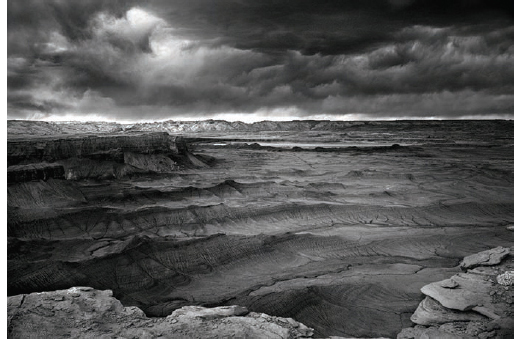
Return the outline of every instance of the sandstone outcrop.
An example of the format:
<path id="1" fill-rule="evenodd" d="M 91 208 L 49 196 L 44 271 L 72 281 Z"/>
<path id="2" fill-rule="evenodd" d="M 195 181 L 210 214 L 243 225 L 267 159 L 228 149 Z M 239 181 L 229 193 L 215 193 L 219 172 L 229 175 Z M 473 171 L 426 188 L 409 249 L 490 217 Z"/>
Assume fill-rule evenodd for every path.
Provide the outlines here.
<path id="1" fill-rule="evenodd" d="M 8 165 L 14 165 L 24 161 L 30 161 L 34 162 L 41 161 L 54 162 L 58 160 L 76 157 L 81 158 L 88 158 L 100 160 L 109 160 L 123 162 L 123 152 L 132 152 L 145 154 L 166 153 L 176 152 L 175 140 L 164 132 L 156 132 L 152 133 L 139 133 L 115 135 L 88 135 L 82 136 L 48 137 L 33 138 L 18 140 L 9 140 L 7 146 L 7 153 Z"/>
<path id="2" fill-rule="evenodd" d="M 426 285 L 420 290 L 427 296 L 419 305 L 411 319 L 417 326 L 405 329 L 397 337 L 401 339 L 424 338 L 510 338 L 514 333 L 514 310 L 512 306 L 514 295 L 511 276 L 514 265 L 513 257 L 509 255 L 511 249 L 499 246 L 495 248 L 465 257 L 460 266 L 468 269 L 467 273 L 459 273 L 448 279 Z"/>
<path id="3" fill-rule="evenodd" d="M 480 321 L 487 320 L 486 317 L 476 312 L 463 312 L 455 311 L 450 308 L 443 307 L 438 301 L 427 296 L 419 305 L 411 319 L 414 323 L 427 326 L 435 325 L 458 321 Z"/>
<path id="4" fill-rule="evenodd" d="M 465 257 L 459 266 L 464 270 L 471 269 L 480 266 L 490 266 L 499 264 L 510 252 L 510 248 L 500 247 L 502 246 L 488 250 L 484 251 Z"/>
<path id="5" fill-rule="evenodd" d="M 14 338 L 158 338 L 242 338 L 283 339 L 307 338 L 313 335 L 312 329 L 290 318 L 276 317 L 261 313 L 249 312 L 246 308 L 238 306 L 229 306 L 209 308 L 194 306 L 188 306 L 181 308 L 164 318 L 148 318 L 138 307 L 125 307 L 113 297 L 110 290 L 96 290 L 89 287 L 73 287 L 69 289 L 8 297 L 8 338 Z"/>
<path id="6" fill-rule="evenodd" d="M 44 136 L 35 137 L 31 136 L 18 137 L 8 141 L 7 148 L 8 172 L 8 182 L 11 183 L 55 178 L 71 180 L 77 180 L 90 178 L 99 179 L 107 179 L 118 178 L 133 174 L 150 173 L 172 173 L 181 168 L 209 167 L 208 163 L 213 161 L 213 157 L 203 156 L 197 156 L 188 151 L 184 138 L 169 135 L 165 132 L 141 132 L 139 133 L 105 134 L 91 135 L 86 134 L 70 135 Z"/>
<path id="7" fill-rule="evenodd" d="M 37 163 L 32 164 L 24 165 L 17 165 L 9 167 L 7 173 L 7 182 L 10 183 L 18 182 L 35 181 L 41 180 L 45 181 L 51 178 L 59 179 L 63 179 L 65 175 L 65 171 L 63 166 L 59 164 Z"/>

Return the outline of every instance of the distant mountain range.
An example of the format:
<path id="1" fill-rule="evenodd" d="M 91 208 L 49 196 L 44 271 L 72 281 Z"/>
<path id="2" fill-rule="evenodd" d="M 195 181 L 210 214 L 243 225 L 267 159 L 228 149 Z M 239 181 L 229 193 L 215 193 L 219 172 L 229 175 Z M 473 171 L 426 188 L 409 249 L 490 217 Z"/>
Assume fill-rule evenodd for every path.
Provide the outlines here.
<path id="1" fill-rule="evenodd" d="M 494 130 L 495 132 L 512 130 L 514 122 L 509 120 L 411 120 L 389 121 L 339 121 L 317 120 L 269 121 L 264 121 L 252 123 L 246 123 L 238 121 L 232 122 L 221 120 L 175 121 L 171 120 L 162 122 L 142 123 L 90 122 L 51 122 L 20 120 L 9 120 L 7 124 L 9 137 L 33 135 L 48 135 L 90 133 L 114 133 L 136 131 L 165 131 L 170 133 L 220 132 L 239 131 L 243 132 L 280 131 L 334 131 L 370 129 L 416 130 L 431 129 L 455 130 L 466 129 Z"/>

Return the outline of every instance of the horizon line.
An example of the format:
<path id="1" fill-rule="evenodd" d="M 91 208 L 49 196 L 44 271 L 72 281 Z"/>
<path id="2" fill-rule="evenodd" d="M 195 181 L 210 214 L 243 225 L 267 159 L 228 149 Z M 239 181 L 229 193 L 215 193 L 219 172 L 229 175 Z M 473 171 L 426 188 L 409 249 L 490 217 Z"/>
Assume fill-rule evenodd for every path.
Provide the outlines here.
<path id="1" fill-rule="evenodd" d="M 248 116 L 242 116 L 238 114 L 216 114 L 214 115 L 205 117 L 195 116 L 179 116 L 174 118 L 170 117 L 159 119 L 141 119 L 137 120 L 114 118 L 98 115 L 89 116 L 73 115 L 67 115 L 60 117 L 11 118 L 7 117 L 7 122 L 12 121 L 42 122 L 55 123 L 102 123 L 133 124 L 153 123 L 180 122 L 222 121 L 232 123 L 240 123 L 251 124 L 263 122 L 279 122 L 310 121 L 351 122 L 396 121 L 491 121 L 496 120 L 509 121 L 514 120 L 514 114 L 470 115 L 466 115 L 454 117 L 442 116 L 430 116 L 416 117 L 404 116 L 374 117 L 367 114 L 348 114 L 339 118 L 325 114 L 300 117 L 301 116 L 291 116 L 287 117 L 283 116 L 274 117 L 264 116 L 256 116 L 252 114 Z"/>

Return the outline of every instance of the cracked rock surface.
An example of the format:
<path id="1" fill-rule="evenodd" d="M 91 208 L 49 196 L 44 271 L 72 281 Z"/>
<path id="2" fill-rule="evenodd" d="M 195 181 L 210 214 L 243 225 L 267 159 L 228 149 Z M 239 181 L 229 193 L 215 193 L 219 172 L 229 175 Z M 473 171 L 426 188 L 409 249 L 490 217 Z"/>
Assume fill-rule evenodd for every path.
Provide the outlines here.
<path id="1" fill-rule="evenodd" d="M 471 269 L 480 266 L 490 266 L 499 264 L 506 256 L 510 254 L 510 249 L 501 246 L 465 257 L 459 266 L 464 270 Z"/>
<path id="2" fill-rule="evenodd" d="M 8 338 L 163 338 L 241 338 L 284 339 L 307 338 L 312 336 L 314 330 L 290 318 L 276 317 L 261 313 L 249 312 L 245 307 L 231 306 L 209 308 L 194 306 L 187 306 L 176 310 L 170 315 L 164 318 L 148 318 L 138 307 L 124 307 L 117 299 L 113 298 L 110 290 L 101 291 L 86 287 L 73 287 L 69 289 L 8 297 Z"/>
<path id="3" fill-rule="evenodd" d="M 514 289 L 511 283 L 500 284 L 497 279 L 506 275 L 514 269 L 514 261 L 511 252 L 511 248 L 500 247 L 495 248 L 465 257 L 461 263 L 474 263 L 466 273 L 458 273 L 449 279 L 425 285 L 420 291 L 427 296 L 419 305 L 411 319 L 417 326 L 405 329 L 398 335 L 399 339 L 452 337 L 461 338 L 511 338 L 514 334 L 514 309 L 513 305 Z M 501 252 L 501 259 L 494 258 L 492 264 L 490 258 Z"/>

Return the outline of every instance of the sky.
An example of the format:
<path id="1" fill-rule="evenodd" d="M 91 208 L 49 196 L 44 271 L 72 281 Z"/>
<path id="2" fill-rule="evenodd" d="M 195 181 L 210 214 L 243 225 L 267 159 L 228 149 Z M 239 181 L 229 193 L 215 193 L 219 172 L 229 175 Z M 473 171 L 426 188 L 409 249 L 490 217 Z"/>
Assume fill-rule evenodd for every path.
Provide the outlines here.
<path id="1" fill-rule="evenodd" d="M 218 119 L 245 121 L 307 119 L 354 120 L 411 119 L 514 119 L 514 2 L 495 0 L 257 0 L 7 0 L 7 119 L 136 121 Z"/>

